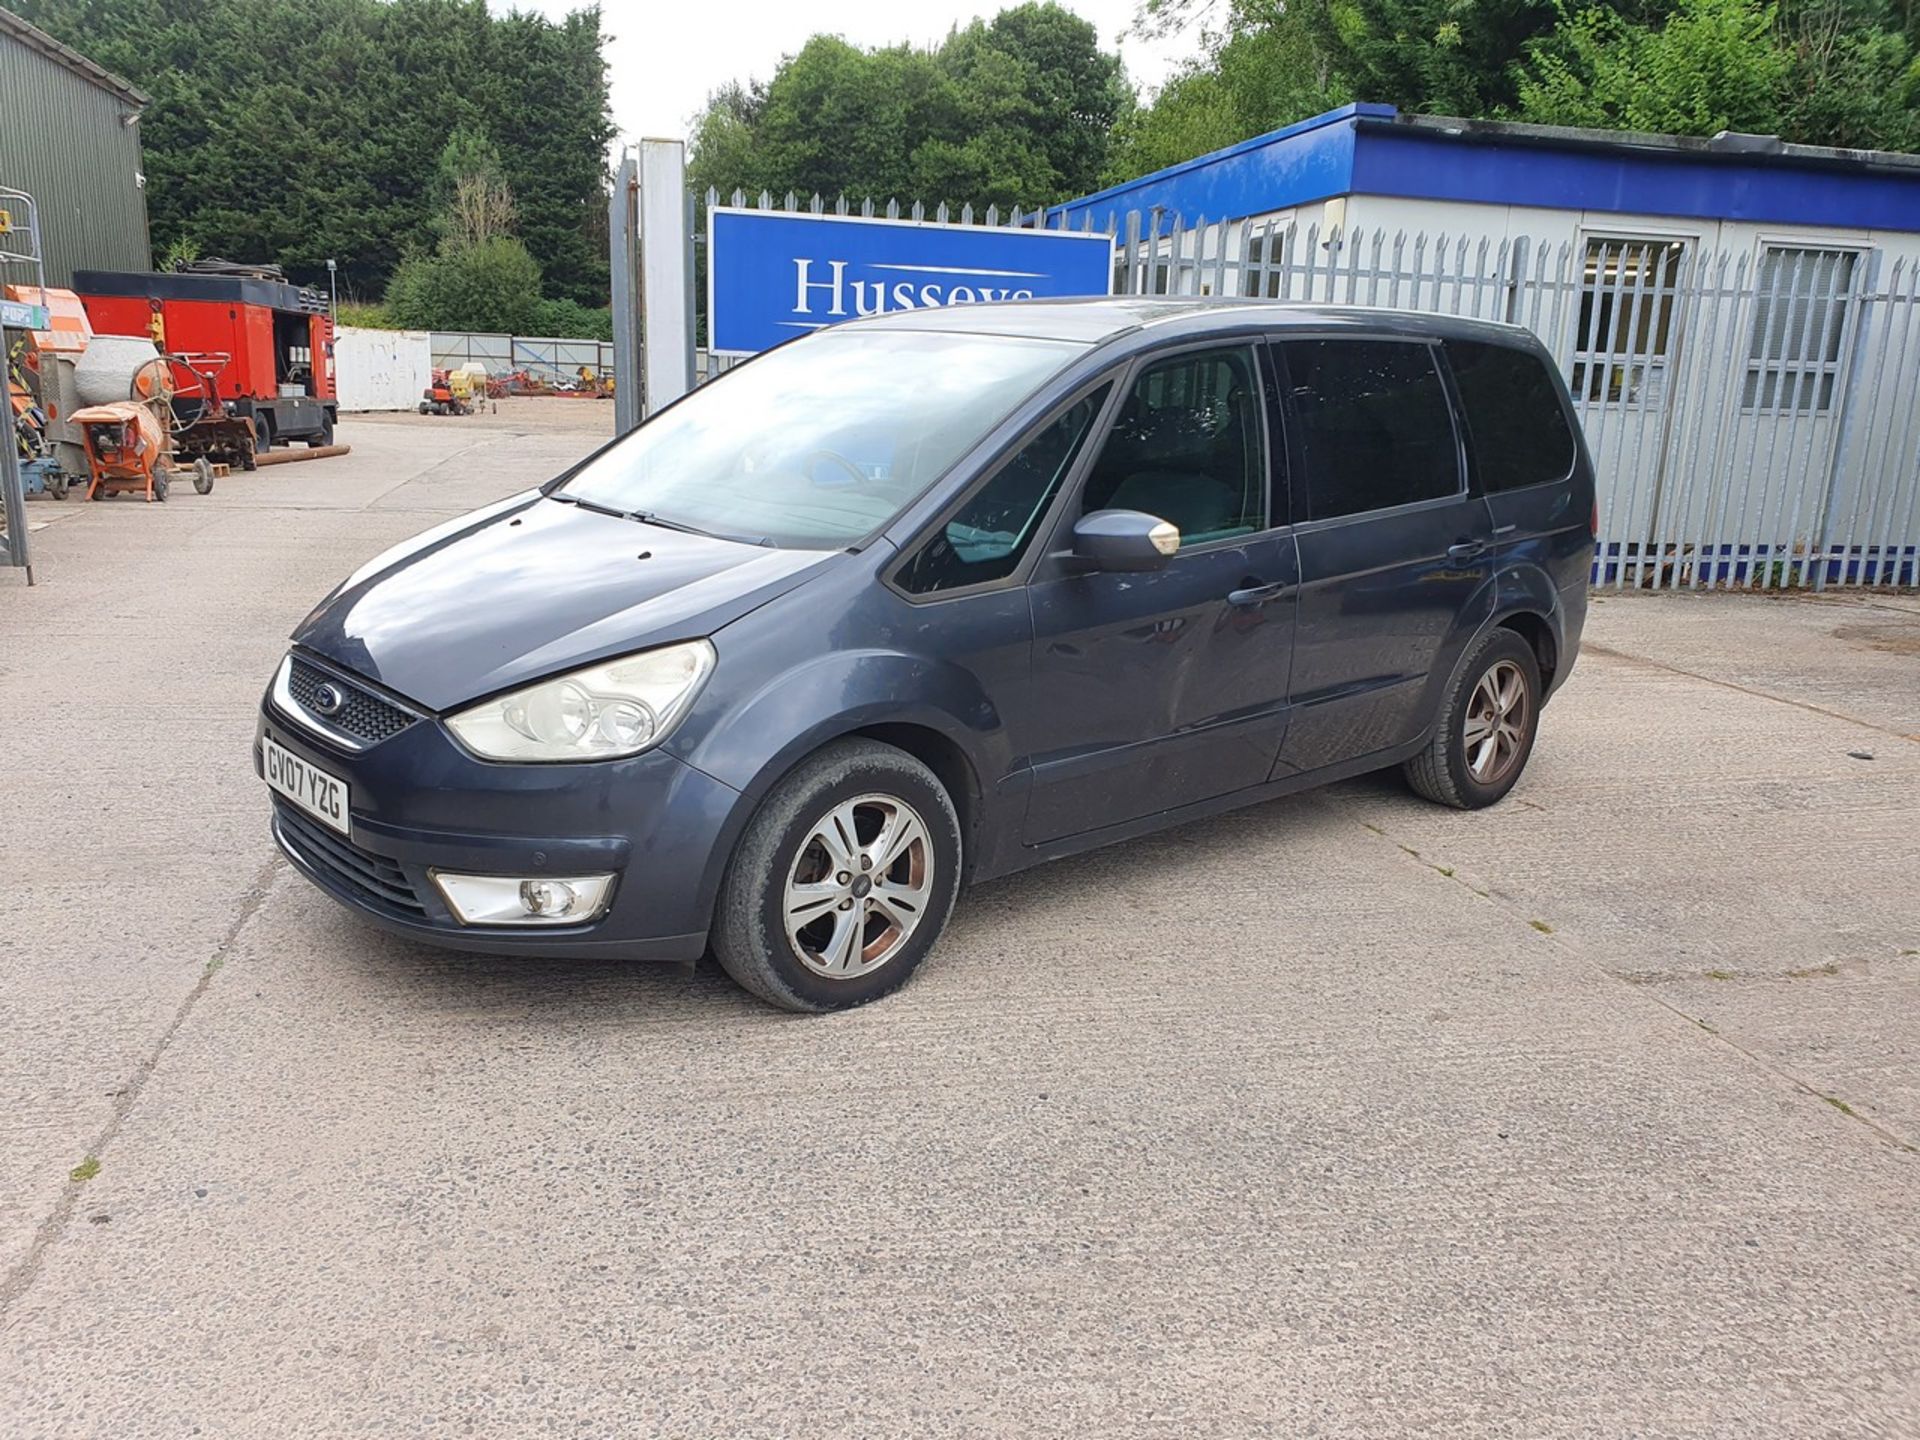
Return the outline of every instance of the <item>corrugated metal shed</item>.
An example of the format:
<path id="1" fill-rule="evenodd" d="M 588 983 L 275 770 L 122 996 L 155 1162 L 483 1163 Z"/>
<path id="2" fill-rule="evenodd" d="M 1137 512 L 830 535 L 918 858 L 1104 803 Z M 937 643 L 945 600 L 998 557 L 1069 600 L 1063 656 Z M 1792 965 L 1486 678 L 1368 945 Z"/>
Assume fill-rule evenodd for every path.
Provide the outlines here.
<path id="1" fill-rule="evenodd" d="M 38 204 L 49 284 L 67 285 L 75 269 L 146 270 L 151 264 L 146 208 L 139 178 L 142 162 L 137 117 L 148 99 L 142 92 L 6 10 L 0 8 L 0 185 L 28 192 Z M 29 277 L 10 273 L 5 278 L 16 282 Z"/>

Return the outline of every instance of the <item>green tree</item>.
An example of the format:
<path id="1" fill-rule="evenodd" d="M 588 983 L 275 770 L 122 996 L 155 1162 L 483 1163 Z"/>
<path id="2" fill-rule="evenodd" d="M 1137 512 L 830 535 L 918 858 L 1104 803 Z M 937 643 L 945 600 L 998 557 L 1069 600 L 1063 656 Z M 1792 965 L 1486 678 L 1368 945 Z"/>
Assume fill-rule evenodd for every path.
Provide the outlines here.
<path id="1" fill-rule="evenodd" d="M 1248 24 L 1227 33 L 1204 37 L 1205 56 L 1172 77 L 1153 101 L 1124 119 L 1116 135 L 1105 182 L 1115 183 L 1224 147 L 1336 107 L 1353 98 L 1343 77 L 1334 71 L 1325 43 L 1298 13 L 1288 13 L 1264 25 Z"/>
<path id="2" fill-rule="evenodd" d="M 1662 26 L 1631 23 L 1612 10 L 1592 7 L 1568 14 L 1548 39 L 1536 42 L 1517 76 L 1517 114 L 1528 120 L 1551 124 L 1705 135 L 1722 130 L 1771 131 L 1777 127 L 1791 59 L 1776 35 L 1777 9 L 1745 0 L 1683 0 Z"/>
<path id="3" fill-rule="evenodd" d="M 963 124 L 983 123 L 1025 134 L 1044 168 L 1048 183 L 1064 198 L 1090 190 L 1100 181 L 1114 125 L 1133 109 L 1134 99 L 1118 58 L 1100 51 L 1095 27 L 1057 4 L 1029 2 L 999 12 L 990 22 L 976 21 L 950 38 L 937 57 L 963 96 L 977 90 L 976 112 L 960 116 Z"/>
<path id="4" fill-rule="evenodd" d="M 1299 108 L 1331 92 L 1410 111 L 1486 117 L 1513 100 L 1512 62 L 1529 42 L 1551 31 L 1559 17 L 1553 0 L 1227 0 L 1224 25 L 1208 46 L 1216 62 L 1230 45 L 1260 37 L 1272 42 L 1267 55 L 1286 55 L 1290 68 L 1278 78 L 1289 103 L 1255 107 L 1285 116 L 1278 123 L 1290 123 L 1316 112 Z M 1213 0 L 1143 0 L 1141 25 L 1150 32 L 1185 28 L 1214 13 Z M 1637 12 L 1633 0 L 1613 8 Z"/>
<path id="5" fill-rule="evenodd" d="M 816 36 L 783 64 L 769 86 L 752 134 L 757 167 L 733 185 L 829 196 L 840 194 L 909 195 L 912 187 L 910 156 L 914 134 L 922 129 L 940 79 L 927 55 L 902 46 L 867 52 L 834 37 Z"/>
<path id="6" fill-rule="evenodd" d="M 1515 99 L 1511 63 L 1530 41 L 1551 31 L 1559 16 L 1552 0 L 1315 0 L 1303 8 L 1306 20 L 1326 48 L 1330 62 L 1357 98 L 1394 105 L 1413 113 L 1489 116 Z"/>
<path id="7" fill-rule="evenodd" d="M 1115 181 L 1282 126 L 1351 99 L 1390 103 L 1406 112 L 1700 134 L 1728 128 L 1774 132 L 1791 141 L 1857 147 L 1920 149 L 1920 0 L 1613 0 L 1605 5 L 1546 0 L 1226 0 L 1220 30 L 1202 36 L 1205 55 L 1122 126 L 1106 176 Z M 1141 27 L 1149 32 L 1188 27 L 1216 13 L 1217 0 L 1143 0 Z"/>
<path id="8" fill-rule="evenodd" d="M 1095 187 L 1104 168 L 1114 126 L 1133 104 L 1117 57 L 1100 52 L 1095 28 L 1054 3 L 1026 3 L 957 30 L 931 52 L 900 45 L 867 51 L 832 36 L 814 36 L 763 86 L 730 85 L 714 93 L 695 125 L 689 171 L 698 188 L 812 195 L 1010 205 L 1053 202 Z"/>
<path id="9" fill-rule="evenodd" d="M 1920 59 L 1916 58 L 1916 28 L 1920 28 L 1920 4 L 1904 3 L 1900 8 L 1857 0 L 1786 0 L 1778 29 L 1791 61 L 1780 118 L 1781 134 L 1790 138 L 1845 147 L 1920 151 Z"/>
<path id="10" fill-rule="evenodd" d="M 590 6 L 553 23 L 533 13 L 514 11 L 490 20 L 486 109 L 496 119 L 489 132 L 498 146 L 517 207 L 516 231 L 539 262 L 550 293 L 588 305 L 605 304 L 608 294 L 606 149 L 612 137 L 600 11 Z"/>
<path id="11" fill-rule="evenodd" d="M 401 328 L 485 331 L 512 334 L 535 334 L 541 311 L 539 267 L 520 240 L 503 235 L 472 245 L 454 245 L 437 254 L 413 256 L 402 262 L 389 285 L 382 308 Z"/>
<path id="12" fill-rule="evenodd" d="M 531 322 L 531 333 L 538 336 L 612 341 L 612 313 L 608 307 L 589 308 L 566 299 L 546 299 L 539 302 Z"/>
<path id="13" fill-rule="evenodd" d="M 757 83 L 746 85 L 733 82 L 711 93 L 695 123 L 689 147 L 688 170 L 690 184 L 699 192 L 711 187 L 729 192 L 736 188 L 753 193 L 768 186 L 756 143 L 756 132 L 766 104 L 766 87 Z"/>
<path id="14" fill-rule="evenodd" d="M 378 293 L 403 256 L 432 246 L 439 202 L 433 190 L 439 158 L 451 135 L 470 129 L 490 136 L 520 212 L 516 228 L 558 292 L 595 304 L 605 300 L 604 151 L 610 132 L 598 10 L 587 9 L 556 23 L 525 14 L 492 15 L 485 0 L 7 0 L 23 16 L 146 90 L 154 99 L 141 121 L 150 222 L 157 250 L 188 243 L 203 254 L 282 263 L 298 280 L 324 281 L 326 258 L 337 257 L 348 292 Z"/>
<path id="15" fill-rule="evenodd" d="M 435 199 L 443 242 L 470 246 L 512 232 L 518 212 L 497 152 L 484 136 L 473 129 L 457 130 L 442 151 L 431 193 Z"/>

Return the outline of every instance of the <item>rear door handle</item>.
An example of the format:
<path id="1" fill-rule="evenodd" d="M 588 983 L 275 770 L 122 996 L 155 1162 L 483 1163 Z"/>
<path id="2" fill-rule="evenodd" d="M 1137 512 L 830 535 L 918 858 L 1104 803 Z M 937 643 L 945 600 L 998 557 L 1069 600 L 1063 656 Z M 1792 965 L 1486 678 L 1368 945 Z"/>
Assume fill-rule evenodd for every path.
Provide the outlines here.
<path id="1" fill-rule="evenodd" d="M 1283 582 L 1274 582 L 1232 590 L 1227 598 L 1231 605 L 1242 607 L 1256 606 L 1283 595 L 1289 587 Z"/>
<path id="2" fill-rule="evenodd" d="M 1488 546 L 1485 541 L 1476 539 L 1460 542 L 1449 546 L 1446 553 L 1449 561 L 1464 562 L 1477 558 L 1486 552 Z"/>

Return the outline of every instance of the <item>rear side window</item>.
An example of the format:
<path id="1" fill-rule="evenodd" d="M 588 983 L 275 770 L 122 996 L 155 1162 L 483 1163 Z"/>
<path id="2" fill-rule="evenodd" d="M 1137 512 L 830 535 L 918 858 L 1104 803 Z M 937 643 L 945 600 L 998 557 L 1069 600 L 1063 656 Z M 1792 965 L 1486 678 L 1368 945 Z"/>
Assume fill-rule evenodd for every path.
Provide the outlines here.
<path id="1" fill-rule="evenodd" d="M 1528 351 L 1481 343 L 1449 341 L 1446 348 L 1464 414 L 1473 469 L 1480 489 L 1491 493 L 1564 479 L 1573 468 L 1577 446 L 1553 375 L 1541 359 Z"/>
<path id="2" fill-rule="evenodd" d="M 954 513 L 896 575 L 896 584 L 911 594 L 929 594 L 1004 578 L 1018 566 L 1047 507 L 1066 476 L 1111 388 L 1102 386 L 1073 405 L 1031 439 Z"/>
<path id="3" fill-rule="evenodd" d="M 1304 499 L 1307 520 L 1334 518 L 1457 494 L 1460 488 L 1457 446 L 1448 400 L 1429 345 L 1415 342 L 1336 339 L 1282 342 L 1303 474 L 1295 492 Z"/>

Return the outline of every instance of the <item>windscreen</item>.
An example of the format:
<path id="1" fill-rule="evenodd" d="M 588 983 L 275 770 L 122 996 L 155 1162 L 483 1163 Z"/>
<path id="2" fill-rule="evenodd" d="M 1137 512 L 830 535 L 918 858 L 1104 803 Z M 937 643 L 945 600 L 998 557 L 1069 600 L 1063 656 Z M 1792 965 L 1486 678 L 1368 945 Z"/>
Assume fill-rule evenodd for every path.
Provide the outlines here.
<path id="1" fill-rule="evenodd" d="M 995 336 L 895 331 L 827 332 L 781 348 L 703 386 L 584 468 L 555 493 L 701 531 L 789 548 L 839 549 L 891 519 L 1045 380 L 1085 350 L 1077 343 Z"/>

